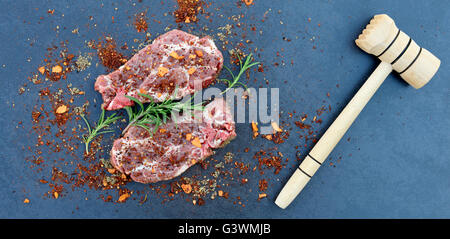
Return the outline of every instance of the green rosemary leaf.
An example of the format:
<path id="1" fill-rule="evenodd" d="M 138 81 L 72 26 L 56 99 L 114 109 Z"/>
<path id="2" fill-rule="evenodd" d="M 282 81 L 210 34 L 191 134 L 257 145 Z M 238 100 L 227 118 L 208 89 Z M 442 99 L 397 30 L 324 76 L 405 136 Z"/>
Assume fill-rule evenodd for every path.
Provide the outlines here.
<path id="1" fill-rule="evenodd" d="M 152 103 L 153 101 L 153 99 L 150 95 L 142 93 L 138 93 L 138 95 L 145 97 L 151 100 Z"/>
<path id="2" fill-rule="evenodd" d="M 89 145 L 95 137 L 102 134 L 114 132 L 115 131 L 110 130 L 102 131 L 102 129 L 107 128 L 113 123 L 122 117 L 118 116 L 114 116 L 116 115 L 115 113 L 111 115 L 105 119 L 105 109 L 102 109 L 102 112 L 95 128 L 92 129 L 87 119 L 82 115 L 80 115 L 83 119 L 86 124 L 88 131 L 88 135 L 86 136 L 82 136 L 82 139 L 85 144 L 85 147 L 86 153 L 89 153 Z"/>
<path id="3" fill-rule="evenodd" d="M 80 115 L 81 117 L 84 121 L 87 126 L 88 130 L 88 133 L 91 134 L 91 130 L 92 132 L 90 125 L 85 117 L 81 114 Z"/>
<path id="4" fill-rule="evenodd" d="M 125 95 L 125 97 L 133 101 L 138 104 L 141 108 L 142 110 L 144 107 L 144 105 L 136 98 L 131 96 Z"/>
<path id="5" fill-rule="evenodd" d="M 234 74 L 231 69 L 226 66 L 223 67 L 229 72 L 233 79 L 235 78 Z"/>
<path id="6" fill-rule="evenodd" d="M 240 85 L 247 89 L 249 88 L 246 86 L 241 82 L 239 82 L 240 78 L 245 72 L 247 70 L 256 65 L 261 64 L 258 62 L 253 62 L 252 63 L 253 59 L 251 52 L 246 58 L 243 64 L 242 60 L 239 55 L 237 56 L 239 61 L 240 70 L 237 76 L 235 76 L 231 70 L 228 67 L 224 66 L 224 67 L 230 74 L 232 76 L 232 80 L 222 79 L 220 80 L 227 82 L 228 86 L 227 87 L 221 94 L 225 93 L 236 85 Z"/>
<path id="7" fill-rule="evenodd" d="M 158 129 L 160 125 L 168 123 L 169 116 L 174 112 L 191 111 L 192 116 L 196 118 L 195 111 L 202 111 L 204 108 L 202 102 L 193 105 L 193 101 L 196 94 L 192 95 L 186 102 L 174 102 L 178 91 L 178 87 L 176 87 L 173 94 L 173 97 L 169 97 L 162 102 L 158 103 L 154 102 L 153 98 L 149 94 L 138 93 L 139 96 L 149 99 L 151 101 L 146 105 L 138 99 L 130 96 L 125 96 L 139 105 L 139 110 L 135 110 L 131 107 L 126 107 L 125 109 L 128 115 L 128 124 L 121 134 L 125 134 L 130 127 L 133 126 L 141 127 L 150 132 L 150 125 L 154 125 L 154 133 Z M 250 53 L 244 61 L 238 56 L 240 69 L 239 74 L 235 76 L 230 68 L 224 66 L 231 76 L 233 80 L 225 79 L 220 79 L 228 84 L 227 88 L 220 94 L 223 94 L 236 85 L 241 85 L 247 89 L 246 85 L 239 81 L 243 73 L 250 68 L 260 63 L 258 62 L 253 62 L 252 54 Z M 173 119 L 175 127 L 179 128 L 175 119 Z"/>
<path id="8" fill-rule="evenodd" d="M 192 100 L 195 95 L 185 102 L 176 102 L 172 99 L 167 99 L 162 102 L 157 104 L 152 101 L 146 105 L 143 103 L 132 97 L 130 99 L 136 102 L 140 106 L 140 110 L 136 112 L 132 108 L 126 109 L 126 110 L 129 115 L 129 122 L 127 126 L 124 130 L 122 134 L 125 134 L 128 129 L 132 126 L 136 126 L 141 127 L 147 130 L 150 128 L 146 127 L 150 125 L 155 125 L 155 130 L 161 125 L 167 123 L 169 116 L 174 112 L 179 112 L 183 110 L 197 109 L 201 108 L 197 105 L 192 105 Z M 140 96 L 145 97 L 151 99 L 150 95 L 143 94 L 139 94 Z M 178 87 L 174 90 L 177 91 Z"/>

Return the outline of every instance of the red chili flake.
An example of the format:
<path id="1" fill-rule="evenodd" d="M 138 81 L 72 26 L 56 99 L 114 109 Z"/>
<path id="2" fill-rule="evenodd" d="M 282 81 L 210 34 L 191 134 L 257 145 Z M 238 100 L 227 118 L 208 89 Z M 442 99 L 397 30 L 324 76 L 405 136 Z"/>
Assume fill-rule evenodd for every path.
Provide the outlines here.
<path id="1" fill-rule="evenodd" d="M 49 182 L 43 179 L 40 179 L 39 182 L 43 184 L 47 184 Z"/>
<path id="2" fill-rule="evenodd" d="M 227 199 L 229 198 L 229 192 L 224 192 L 223 195 L 224 198 Z"/>
<path id="3" fill-rule="evenodd" d="M 39 119 L 41 115 L 41 113 L 37 111 L 33 111 L 32 114 L 32 118 L 35 123 L 39 123 Z"/>
<path id="4" fill-rule="evenodd" d="M 139 32 L 146 32 L 148 29 L 148 25 L 147 21 L 146 12 L 142 12 L 137 14 L 136 14 L 135 18 L 134 25 L 138 33 Z"/>
<path id="5" fill-rule="evenodd" d="M 268 187 L 268 183 L 267 180 L 263 179 L 262 179 L 260 180 L 259 181 L 259 190 L 262 192 L 266 191 Z"/>
<path id="6" fill-rule="evenodd" d="M 288 131 L 285 131 L 281 132 L 277 132 L 271 135 L 271 136 L 269 140 L 273 141 L 276 144 L 280 144 L 286 142 L 283 140 L 287 140 L 289 138 L 290 132 Z"/>
<path id="7" fill-rule="evenodd" d="M 305 124 L 299 121 L 297 121 L 293 123 L 295 124 L 295 125 L 301 129 L 310 129 L 311 127 L 311 125 Z"/>
<path id="8" fill-rule="evenodd" d="M 267 152 L 263 150 L 259 150 L 261 151 L 256 152 L 253 158 L 258 160 L 258 168 L 260 172 L 260 174 L 264 174 L 263 170 L 266 168 L 268 169 L 275 168 L 274 174 L 278 174 L 281 169 L 283 168 L 282 161 L 282 157 L 274 155 L 271 151 Z"/>
<path id="9" fill-rule="evenodd" d="M 258 68 L 258 72 L 264 72 L 263 63 L 259 64 Z"/>
<path id="10" fill-rule="evenodd" d="M 198 198 L 197 203 L 200 207 L 201 206 L 205 204 L 205 203 L 204 199 L 200 198 Z"/>
<path id="11" fill-rule="evenodd" d="M 247 178 L 243 178 L 242 180 L 241 178 L 241 184 L 245 184 L 248 183 L 248 179 Z"/>

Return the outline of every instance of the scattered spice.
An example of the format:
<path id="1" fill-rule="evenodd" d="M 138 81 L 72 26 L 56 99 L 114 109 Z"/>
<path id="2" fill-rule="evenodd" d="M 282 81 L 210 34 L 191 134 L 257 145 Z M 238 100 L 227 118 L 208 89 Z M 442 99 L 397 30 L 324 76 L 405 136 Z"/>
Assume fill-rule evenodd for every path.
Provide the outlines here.
<path id="1" fill-rule="evenodd" d="M 100 40 L 96 43 L 91 41 L 90 45 L 92 48 L 97 49 L 97 54 L 103 66 L 104 66 L 110 71 L 118 69 L 120 66 L 127 62 L 127 60 L 125 56 L 116 50 L 116 43 L 114 39 L 109 36 L 107 36 L 104 40 Z"/>
<path id="2" fill-rule="evenodd" d="M 138 33 L 139 32 L 146 32 L 148 29 L 148 25 L 147 21 L 146 12 L 142 12 L 137 14 L 136 14 L 135 18 L 134 25 Z"/>
<path id="3" fill-rule="evenodd" d="M 79 55 L 76 61 L 75 60 L 76 69 L 79 73 L 80 72 L 88 68 L 91 64 L 92 57 L 86 54 L 84 55 Z"/>
<path id="4" fill-rule="evenodd" d="M 281 144 L 285 142 L 289 137 L 290 136 L 290 132 L 288 131 L 282 131 L 280 132 L 276 132 L 273 134 L 269 136 L 271 137 L 267 137 L 265 138 L 272 141 L 276 144 Z"/>
<path id="5" fill-rule="evenodd" d="M 178 9 L 173 14 L 175 18 L 176 23 L 180 23 L 184 22 L 185 23 L 196 22 L 198 21 L 198 17 L 196 16 L 200 13 L 204 13 L 205 12 L 204 8 L 206 5 L 204 1 L 202 0 L 177 0 L 178 5 Z"/>
<path id="6" fill-rule="evenodd" d="M 259 181 L 259 190 L 263 192 L 267 190 L 268 186 L 268 184 L 267 180 L 263 179 L 262 179 L 260 180 Z"/>
<path id="7" fill-rule="evenodd" d="M 282 157 L 270 151 L 260 150 L 254 154 L 253 158 L 258 160 L 258 168 L 260 172 L 260 174 L 264 174 L 263 171 L 264 167 L 269 169 L 274 168 L 274 174 L 278 174 L 283 167 L 282 161 Z"/>
<path id="8" fill-rule="evenodd" d="M 276 147 L 266 149 L 249 147 L 235 154 L 227 152 L 223 158 L 211 158 L 198 162 L 193 159 L 192 164 L 198 163 L 197 169 L 209 170 L 206 176 L 204 171 L 158 184 L 152 184 L 140 190 L 129 191 L 126 186 L 130 179 L 112 166 L 107 158 L 111 144 L 99 144 L 102 139 L 112 141 L 113 137 L 100 136 L 91 142 L 91 152 L 83 156 L 79 155 L 81 136 L 86 133 L 80 122 L 82 115 L 88 115 L 86 109 L 90 104 L 97 105 L 82 98 L 86 92 L 70 85 L 50 87 L 60 79 L 66 79 L 71 70 L 82 71 L 91 66 L 93 53 L 79 53 L 77 57 L 69 53 L 65 42 L 61 42 L 58 46 L 49 47 L 43 63 L 33 67 L 35 72 L 27 79 L 39 87 L 39 102 L 30 110 L 33 135 L 35 142 L 27 148 L 32 154 L 27 160 L 32 168 L 39 172 L 46 172 L 45 167 L 54 166 L 51 175 L 40 175 L 38 182 L 51 188 L 45 195 L 50 198 L 59 198 L 78 188 L 87 187 L 104 192 L 98 197 L 107 202 L 123 202 L 135 195 L 139 204 L 147 203 L 147 194 L 151 198 L 150 189 L 165 202 L 173 200 L 176 195 L 181 195 L 195 205 L 204 205 L 208 198 L 212 200 L 218 197 L 222 200 L 232 199 L 234 204 L 245 206 L 240 196 L 233 195 L 233 191 L 227 192 L 226 188 L 235 185 L 254 185 L 247 182 L 258 183 L 259 192 L 255 192 L 260 200 L 269 194 L 269 179 L 258 179 L 255 174 L 265 175 L 269 172 L 277 174 L 287 165 L 289 154 L 283 153 Z M 216 30 L 220 32 L 209 31 L 223 43 L 224 52 L 230 48 L 231 62 L 236 64 L 245 57 L 244 50 L 250 49 L 256 55 L 264 50 L 256 48 L 251 49 L 252 39 L 245 31 L 250 29 L 252 34 L 264 35 L 258 26 L 239 21 L 245 18 L 244 14 L 228 16 L 229 22 Z M 127 62 L 127 58 L 118 50 L 115 41 L 108 36 L 96 41 L 87 41 L 90 48 L 95 49 L 101 64 L 109 71 L 113 71 Z M 315 142 L 317 131 L 314 127 L 322 122 L 319 118 L 324 109 L 319 109 L 312 121 L 305 116 L 298 120 L 292 113 L 289 118 L 295 121 L 297 136 L 305 140 L 305 144 L 298 145 L 295 157 L 301 158 L 300 147 L 310 147 L 306 144 Z M 178 0 L 178 9 L 173 13 L 177 23 L 189 23 L 199 21 L 198 14 L 203 14 L 208 5 L 200 0 Z M 124 43 L 120 50 L 132 49 L 133 53 L 150 42 L 149 23 L 145 12 L 134 15 L 134 21 L 130 26 L 140 32 L 146 32 L 145 40 L 134 39 L 134 44 Z M 271 126 L 275 133 L 261 136 L 279 145 L 289 138 L 289 127 L 282 122 Z M 272 64 L 265 65 L 261 63 L 255 71 L 259 75 L 253 80 L 247 72 L 247 82 L 270 84 L 265 76 Z M 203 60 L 203 51 L 195 51 L 187 57 L 193 60 Z M 187 133 L 184 137 L 197 147 L 201 147 L 200 140 Z M 253 121 L 251 125 L 254 139 L 259 135 L 258 124 Z M 157 72 L 164 77 L 170 69 L 164 68 Z M 290 66 L 282 60 L 274 64 L 274 66 Z M 251 0 L 238 1 L 248 6 L 255 3 Z M 277 52 L 277 57 L 283 59 L 284 48 Z M 247 154 L 253 154 L 253 160 L 243 161 Z M 169 55 L 176 59 L 184 59 L 174 52 Z M 264 14 L 262 22 L 270 15 L 268 9 Z M 72 33 L 82 37 L 77 27 Z M 188 74 L 194 74 L 198 69 L 188 69 Z M 292 38 L 282 37 L 287 44 Z M 142 88 L 140 93 L 148 93 Z M 19 89 L 23 93 L 27 89 Z M 204 26 L 205 33 L 209 30 Z M 331 105 L 327 108 L 331 112 Z M 107 195 L 112 191 L 114 195 Z M 90 17 L 90 22 L 95 18 Z M 133 20 L 133 15 L 129 19 Z"/>

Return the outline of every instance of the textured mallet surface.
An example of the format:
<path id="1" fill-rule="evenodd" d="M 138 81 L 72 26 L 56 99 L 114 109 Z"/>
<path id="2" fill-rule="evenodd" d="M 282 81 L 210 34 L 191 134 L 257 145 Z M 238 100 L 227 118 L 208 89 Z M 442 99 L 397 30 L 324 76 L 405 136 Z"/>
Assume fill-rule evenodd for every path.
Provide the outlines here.
<path id="1" fill-rule="evenodd" d="M 416 89 L 423 87 L 436 73 L 440 65 L 440 60 L 427 50 L 421 47 L 405 33 L 398 29 L 392 18 L 385 14 L 382 14 L 374 16 L 355 42 L 363 50 L 378 57 L 382 61 L 391 64 L 394 70 L 398 72 L 402 78 Z"/>

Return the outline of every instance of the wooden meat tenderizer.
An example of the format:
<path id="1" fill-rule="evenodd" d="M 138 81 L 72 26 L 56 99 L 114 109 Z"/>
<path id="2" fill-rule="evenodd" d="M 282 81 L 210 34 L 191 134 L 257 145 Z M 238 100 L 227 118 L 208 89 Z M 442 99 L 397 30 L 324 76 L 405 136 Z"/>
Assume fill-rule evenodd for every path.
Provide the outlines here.
<path id="1" fill-rule="evenodd" d="M 328 156 L 362 110 L 377 90 L 393 69 L 399 73 L 402 78 L 416 89 L 423 87 L 434 75 L 437 71 L 440 65 L 440 60 L 427 50 L 420 47 L 407 35 L 396 27 L 395 22 L 387 15 L 383 14 L 374 16 L 374 17 L 360 35 L 356 41 L 356 45 L 365 51 L 376 56 L 382 61 L 356 94 L 347 105 L 313 148 L 293 174 L 278 196 L 275 202 L 278 206 L 284 209 L 290 204 L 306 185 Z"/>

